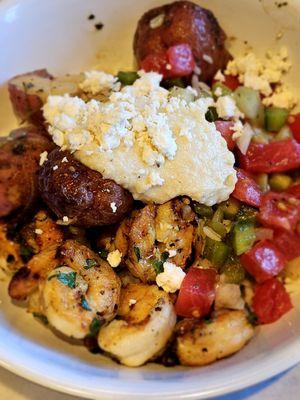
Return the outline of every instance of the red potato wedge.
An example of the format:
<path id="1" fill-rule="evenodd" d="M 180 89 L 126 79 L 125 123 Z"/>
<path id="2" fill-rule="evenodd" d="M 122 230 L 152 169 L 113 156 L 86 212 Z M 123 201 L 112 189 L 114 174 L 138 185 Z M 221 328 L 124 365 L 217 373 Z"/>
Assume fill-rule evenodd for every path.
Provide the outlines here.
<path id="1" fill-rule="evenodd" d="M 22 122 L 26 121 L 27 122 L 39 126 L 43 125 L 44 120 L 41 108 L 46 101 L 49 95 L 61 95 L 67 93 L 71 95 L 76 95 L 79 91 L 78 84 L 83 80 L 83 75 L 70 75 L 54 78 L 44 69 L 17 76 L 11 79 L 8 84 L 9 93 L 14 112 L 19 120 Z"/>

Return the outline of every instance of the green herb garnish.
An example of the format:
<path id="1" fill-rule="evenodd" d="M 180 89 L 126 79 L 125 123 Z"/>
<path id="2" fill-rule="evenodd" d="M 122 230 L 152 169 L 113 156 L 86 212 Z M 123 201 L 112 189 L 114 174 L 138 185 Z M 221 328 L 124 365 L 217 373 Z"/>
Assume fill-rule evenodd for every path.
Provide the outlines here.
<path id="1" fill-rule="evenodd" d="M 102 323 L 99 319 L 95 318 L 94 318 L 91 323 L 90 326 L 90 334 L 91 336 L 95 336 L 97 335 L 102 324 Z"/>
<path id="2" fill-rule="evenodd" d="M 34 255 L 34 251 L 30 246 L 26 246 L 22 245 L 20 247 L 20 254 L 23 260 L 26 262 Z"/>
<path id="3" fill-rule="evenodd" d="M 169 253 L 168 251 L 164 251 L 161 255 L 161 261 L 164 263 L 169 257 Z"/>
<path id="4" fill-rule="evenodd" d="M 98 264 L 96 260 L 94 259 L 87 258 L 86 261 L 86 265 L 83 267 L 86 269 L 90 269 L 90 268 L 98 266 Z"/>
<path id="5" fill-rule="evenodd" d="M 48 280 L 51 280 L 56 277 L 60 282 L 66 286 L 71 287 L 69 288 L 74 289 L 76 286 L 76 277 L 77 273 L 75 272 L 66 273 L 62 272 L 58 272 L 58 273 L 53 275 L 48 278 Z"/>
<path id="6" fill-rule="evenodd" d="M 81 302 L 80 304 L 82 308 L 88 311 L 91 311 L 91 309 L 84 295 L 82 295 L 81 298 Z"/>
<path id="7" fill-rule="evenodd" d="M 152 264 L 154 269 L 156 273 L 157 274 L 162 273 L 164 269 L 163 266 L 163 262 L 158 260 L 154 260 Z"/>
<path id="8" fill-rule="evenodd" d="M 106 260 L 107 260 L 108 254 L 109 253 L 108 250 L 104 249 L 100 249 L 98 252 L 101 258 L 101 259 Z"/>
<path id="9" fill-rule="evenodd" d="M 134 247 L 133 249 L 137 259 L 137 261 L 140 261 L 141 257 L 140 251 L 139 247 Z"/>

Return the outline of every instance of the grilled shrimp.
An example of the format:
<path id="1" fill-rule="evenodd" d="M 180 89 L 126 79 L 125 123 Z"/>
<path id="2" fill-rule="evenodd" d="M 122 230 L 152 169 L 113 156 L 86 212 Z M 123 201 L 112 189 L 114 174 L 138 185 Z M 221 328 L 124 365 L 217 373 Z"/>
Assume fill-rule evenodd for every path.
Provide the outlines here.
<path id="1" fill-rule="evenodd" d="M 246 313 L 243 311 L 229 311 L 214 318 L 211 323 L 206 323 L 202 321 L 192 320 L 184 320 L 179 323 L 176 329 L 178 333 L 176 340 L 176 349 L 177 355 L 182 365 L 197 366 L 207 365 L 214 362 L 219 359 L 226 357 L 240 350 L 254 335 L 254 330 L 251 324 L 248 322 Z"/>
<path id="2" fill-rule="evenodd" d="M 59 254 L 61 265 L 48 273 L 46 280 L 40 286 L 42 309 L 50 324 L 59 331 L 67 336 L 82 340 L 89 332 L 90 326 L 94 318 L 105 320 L 110 320 L 115 316 L 118 307 L 120 294 L 120 280 L 108 263 L 100 258 L 95 253 L 85 246 L 74 241 L 68 240 L 59 248 Z"/>
<path id="3" fill-rule="evenodd" d="M 18 270 L 11 279 L 8 290 L 10 297 L 16 300 L 24 300 L 37 289 L 40 281 L 44 279 L 49 271 L 56 267 L 59 263 L 56 253 L 58 247 L 62 242 L 64 238 L 62 230 L 49 216 L 46 212 L 42 210 L 37 213 L 33 221 L 24 227 L 21 232 L 21 237 L 22 241 L 25 245 L 24 249 L 27 249 L 29 252 L 34 254 L 27 264 Z"/>
<path id="4" fill-rule="evenodd" d="M 1 222 L 0 225 L 0 270 L 4 272 L 4 274 L 10 274 L 22 266 L 22 261 L 20 255 L 20 248 L 19 244 L 7 238 L 7 227 L 5 223 Z"/>
<path id="5" fill-rule="evenodd" d="M 184 200 L 174 199 L 162 205 L 156 206 L 151 204 L 138 211 L 133 217 L 128 234 L 128 258 L 126 262 L 128 267 L 132 274 L 144 282 L 151 282 L 155 281 L 156 273 L 153 266 L 153 262 L 161 259 L 162 254 L 168 252 L 173 252 L 172 262 L 178 266 L 184 268 L 192 251 L 192 246 L 194 238 L 195 228 L 193 223 L 195 219 L 195 215 L 191 208 Z"/>
<path id="6" fill-rule="evenodd" d="M 167 293 L 161 291 L 155 286 L 140 284 L 128 284 L 126 288 L 122 289 L 120 305 L 118 315 L 119 318 L 112 321 L 107 325 L 102 327 L 99 332 L 98 341 L 100 348 L 109 353 L 123 364 L 129 366 L 139 366 L 152 359 L 163 350 L 171 336 L 176 322 L 176 317 L 173 305 Z"/>

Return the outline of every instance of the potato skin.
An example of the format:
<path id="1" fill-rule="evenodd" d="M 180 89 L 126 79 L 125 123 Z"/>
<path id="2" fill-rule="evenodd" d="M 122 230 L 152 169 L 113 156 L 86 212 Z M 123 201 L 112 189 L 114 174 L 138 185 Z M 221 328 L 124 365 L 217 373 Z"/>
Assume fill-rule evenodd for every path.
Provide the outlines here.
<path id="1" fill-rule="evenodd" d="M 20 128 L 12 131 L 9 137 L 4 139 L 4 143 L 0 148 L 0 217 L 6 217 L 13 213 L 19 215 L 24 215 L 33 205 L 38 197 L 37 173 L 39 168 L 39 164 L 40 154 L 45 151 L 50 151 L 54 148 L 54 144 L 47 138 L 44 130 L 31 126 Z"/>
<path id="2" fill-rule="evenodd" d="M 15 115 L 22 121 L 27 121 L 35 125 L 43 125 L 44 120 L 43 115 L 41 108 L 44 102 L 42 97 L 43 93 L 28 94 L 27 89 L 28 85 L 32 85 L 31 81 L 33 77 L 37 76 L 45 79 L 45 85 L 48 81 L 53 79 L 46 69 L 41 69 L 20 75 L 13 78 L 8 82 L 8 88 L 10 99 Z M 23 78 L 22 86 L 20 86 L 20 78 Z"/>
<path id="3" fill-rule="evenodd" d="M 77 160 L 69 152 L 56 149 L 48 155 L 48 161 L 46 161 L 40 170 L 39 175 L 39 186 L 42 198 L 59 219 L 67 216 L 72 224 L 87 227 L 113 224 L 119 222 L 132 207 L 133 199 L 130 193 L 110 179 L 104 179 L 100 173 L 87 167 Z M 112 203 L 115 203 L 116 211 L 113 210 Z M 69 161 L 61 162 L 65 157 Z"/>
<path id="4" fill-rule="evenodd" d="M 160 53 L 164 52 L 170 47 L 177 44 L 187 43 L 191 46 L 196 63 L 200 67 L 201 71 L 200 79 L 206 82 L 211 80 L 219 69 L 223 69 L 231 57 L 224 45 L 226 36 L 212 12 L 188 1 L 178 1 L 176 2 L 152 9 L 145 13 L 139 21 L 135 34 L 133 47 L 136 58 L 139 64 L 147 55 L 154 53 Z M 155 28 L 151 28 L 150 21 L 160 14 L 165 14 L 164 20 L 161 26 Z M 205 61 L 203 57 L 208 56 L 212 59 L 212 63 Z"/>

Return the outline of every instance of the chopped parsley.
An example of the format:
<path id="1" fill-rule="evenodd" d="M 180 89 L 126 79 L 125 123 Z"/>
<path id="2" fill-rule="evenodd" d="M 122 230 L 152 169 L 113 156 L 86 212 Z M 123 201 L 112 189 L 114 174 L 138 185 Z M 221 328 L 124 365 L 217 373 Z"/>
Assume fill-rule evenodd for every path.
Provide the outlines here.
<path id="1" fill-rule="evenodd" d="M 90 269 L 90 268 L 98 266 L 98 264 L 96 260 L 94 259 L 87 258 L 86 261 L 86 265 L 83 267 L 86 269 Z"/>
<path id="2" fill-rule="evenodd" d="M 137 259 L 137 261 L 140 261 L 141 257 L 141 255 L 139 247 L 134 247 L 133 249 Z"/>
<path id="3" fill-rule="evenodd" d="M 101 258 L 101 259 L 106 260 L 107 260 L 108 254 L 109 253 L 108 250 L 104 249 L 100 249 L 98 252 Z"/>
<path id="4" fill-rule="evenodd" d="M 99 319 L 95 318 L 94 318 L 91 323 L 89 328 L 90 330 L 90 335 L 92 336 L 96 336 L 98 333 L 102 323 Z"/>
<path id="5" fill-rule="evenodd" d="M 168 251 L 164 251 L 161 255 L 161 261 L 164 263 L 169 257 L 169 253 Z"/>
<path id="6" fill-rule="evenodd" d="M 157 274 L 162 273 L 164 269 L 163 266 L 163 262 L 158 260 L 154 260 L 152 264 L 154 269 L 156 273 Z"/>
<path id="7" fill-rule="evenodd" d="M 20 254 L 23 260 L 23 261 L 27 262 L 34 254 L 34 250 L 29 246 L 20 245 Z"/>
<path id="8" fill-rule="evenodd" d="M 75 272 L 63 273 L 65 272 L 58 272 L 58 273 L 53 275 L 48 278 L 48 280 L 51 280 L 56 277 L 60 282 L 66 286 L 71 287 L 69 288 L 74 289 L 76 286 L 76 279 L 77 273 Z"/>
<path id="9" fill-rule="evenodd" d="M 81 298 L 81 302 L 80 304 L 82 308 L 88 311 L 91 311 L 91 309 L 84 295 L 82 295 Z"/>

